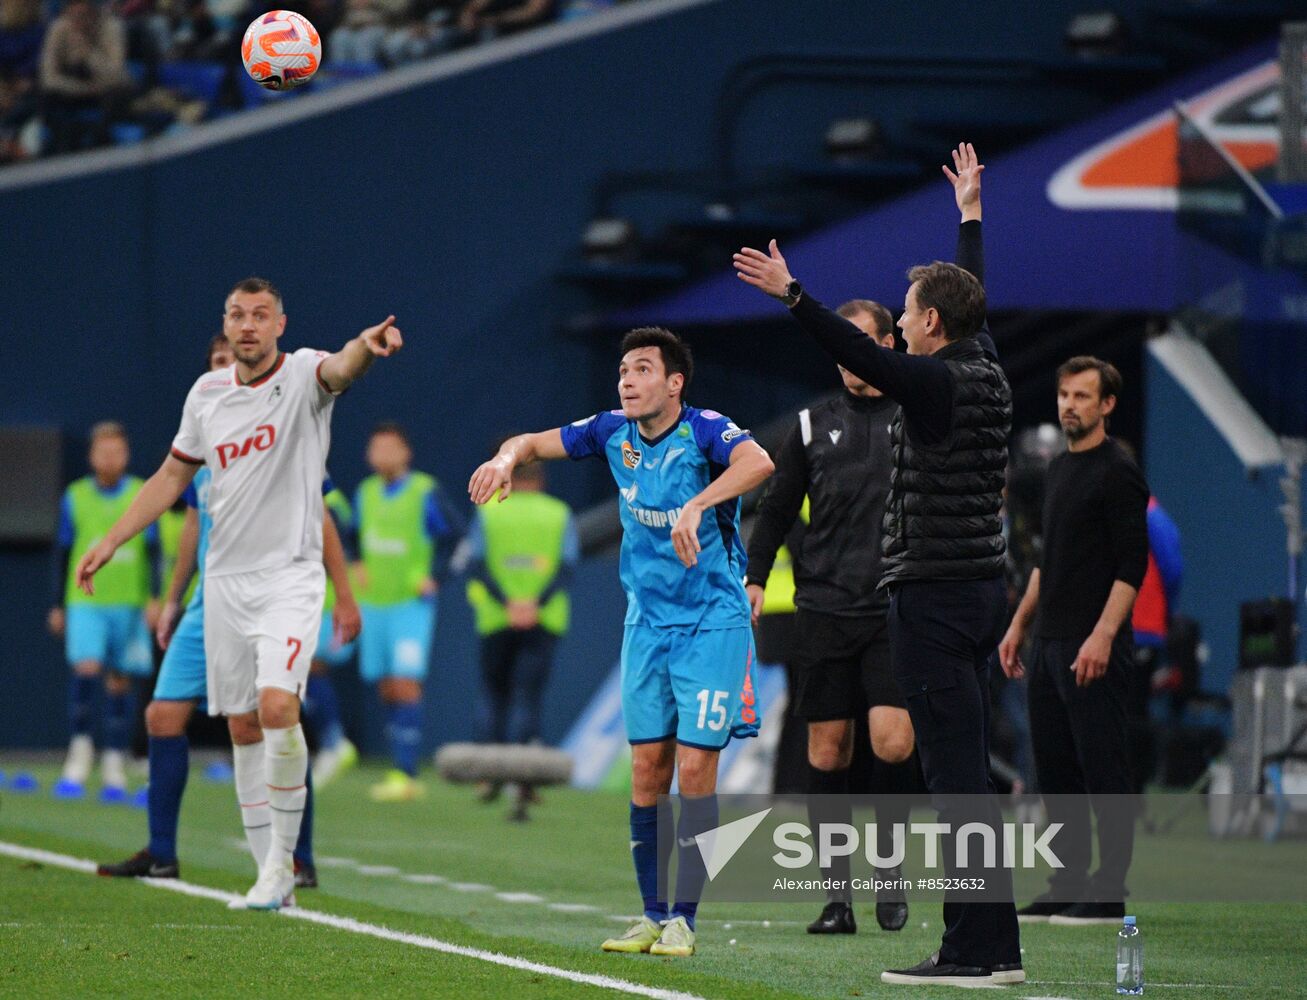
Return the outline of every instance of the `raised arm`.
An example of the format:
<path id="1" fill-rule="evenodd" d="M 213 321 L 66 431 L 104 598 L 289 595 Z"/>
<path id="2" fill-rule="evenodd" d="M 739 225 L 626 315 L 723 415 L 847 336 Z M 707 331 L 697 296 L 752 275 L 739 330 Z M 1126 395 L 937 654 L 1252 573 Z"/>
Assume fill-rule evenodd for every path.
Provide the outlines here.
<path id="1" fill-rule="evenodd" d="M 734 255 L 734 265 L 741 279 L 774 298 L 787 303 L 794 319 L 843 367 L 899 403 L 918 429 L 931 440 L 941 438 L 948 432 L 951 401 L 951 377 L 945 364 L 931 357 L 909 355 L 881 346 L 858 327 L 825 306 L 806 291 L 802 291 L 796 301 L 787 300 L 793 278 L 776 242 L 772 239 L 768 253 L 746 247 Z"/>
<path id="2" fill-rule="evenodd" d="M 128 508 L 99 543 L 92 547 L 82 558 L 77 569 L 77 586 L 90 596 L 94 594 L 93 575 L 111 559 L 119 547 L 153 523 L 177 501 L 198 470 L 199 465 L 181 461 L 170 454 L 156 472 L 144 484 Z"/>
<path id="3" fill-rule="evenodd" d="M 478 505 L 488 502 L 498 490 L 500 503 L 509 496 L 512 490 L 512 472 L 518 466 L 538 460 L 552 460 L 566 458 L 567 452 L 563 444 L 561 427 L 546 431 L 519 435 L 503 443 L 495 457 L 479 466 L 469 480 L 468 490 L 471 501 Z"/>
<path id="4" fill-rule="evenodd" d="M 962 143 L 955 149 L 951 151 L 955 169 L 951 170 L 947 165 L 942 165 L 942 171 L 953 187 L 957 206 L 961 214 L 962 223 L 982 221 L 981 197 L 981 175 L 985 168 L 979 161 L 973 145 L 969 143 Z M 983 275 L 973 272 L 978 279 L 983 280 Z M 965 266 L 962 261 L 958 260 L 959 265 Z"/>
<path id="5" fill-rule="evenodd" d="M 942 170 L 954 188 L 955 200 L 961 216 L 954 262 L 974 275 L 983 287 L 985 281 L 985 270 L 982 235 L 981 176 L 985 168 L 979 161 L 972 144 L 963 143 L 952 152 L 956 172 L 943 165 Z M 986 320 L 976 337 L 986 351 L 997 358 L 997 352 Z"/>
<path id="6" fill-rule="evenodd" d="M 339 351 L 325 358 L 320 365 L 319 372 L 323 382 L 334 392 L 342 392 L 365 373 L 377 357 L 388 358 L 403 347 L 403 339 L 400 331 L 394 324 L 395 318 L 392 314 L 384 322 L 368 328 L 351 340 Z"/>

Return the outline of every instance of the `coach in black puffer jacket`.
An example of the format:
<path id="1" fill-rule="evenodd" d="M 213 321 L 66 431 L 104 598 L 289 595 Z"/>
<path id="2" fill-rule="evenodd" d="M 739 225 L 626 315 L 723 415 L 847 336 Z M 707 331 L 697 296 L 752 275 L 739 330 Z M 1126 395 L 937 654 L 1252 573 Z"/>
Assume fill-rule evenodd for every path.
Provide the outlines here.
<path id="1" fill-rule="evenodd" d="M 937 262 L 911 269 L 900 327 L 908 354 L 880 347 L 802 290 L 773 240 L 768 253 L 745 248 L 734 263 L 744 281 L 783 301 L 796 319 L 838 363 L 900 404 L 893 485 L 883 528 L 886 571 L 881 583 L 890 593 L 890 642 L 894 675 L 907 702 L 928 787 L 940 805 L 940 820 L 956 831 L 969 822 L 985 822 L 998 834 L 1002 818 L 988 773 L 988 670 L 1007 621 L 1000 516 L 1012 397 L 993 342 L 984 328 L 985 300 L 980 249 L 980 165 L 971 146 L 953 152 L 957 174 L 947 170 L 963 220 L 956 265 Z M 948 838 L 943 851 L 950 877 L 985 877 L 987 902 L 964 902 L 965 894 L 945 893 L 944 932 L 939 951 L 912 968 L 886 971 L 881 979 L 897 983 L 1007 984 L 1025 981 L 1009 870 L 957 869 L 954 843 Z"/>
<path id="2" fill-rule="evenodd" d="M 950 407 L 953 417 L 947 435 L 931 445 L 906 429 L 901 410 L 893 424 L 894 468 L 883 527 L 885 565 L 881 587 L 902 580 L 957 580 L 990 579 L 1003 573 L 1005 548 L 1000 512 L 1007 465 L 1007 443 L 1012 417 L 1011 393 L 1004 373 L 978 337 L 968 337 L 941 348 L 931 357 L 944 361 L 952 380 Z"/>

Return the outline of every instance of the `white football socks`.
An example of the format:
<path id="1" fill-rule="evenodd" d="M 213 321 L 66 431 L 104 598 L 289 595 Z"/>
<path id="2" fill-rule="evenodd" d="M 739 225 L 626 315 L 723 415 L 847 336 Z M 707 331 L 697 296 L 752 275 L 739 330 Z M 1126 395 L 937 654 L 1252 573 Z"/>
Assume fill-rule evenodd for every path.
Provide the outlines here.
<path id="1" fill-rule="evenodd" d="M 247 841 L 257 867 L 261 870 L 268 853 L 272 837 L 272 814 L 269 803 L 265 764 L 266 752 L 263 742 L 246 745 L 233 745 L 234 777 L 238 802 Z"/>
<path id="2" fill-rule="evenodd" d="M 264 745 L 266 749 L 267 798 L 271 808 L 272 840 L 267 858 L 267 864 L 288 865 L 292 863 L 292 853 L 298 839 L 307 796 L 306 780 L 308 765 L 308 749 L 301 726 L 297 724 L 287 729 L 264 729 Z"/>
<path id="3" fill-rule="evenodd" d="M 71 739 L 62 775 L 64 780 L 84 785 L 88 780 L 94 761 L 94 747 L 91 736 L 85 735 L 76 735 Z"/>
<path id="4" fill-rule="evenodd" d="M 125 757 L 122 751 L 116 750 L 104 750 L 101 756 L 101 778 L 104 786 L 119 789 L 125 789 L 127 784 L 125 765 Z"/>

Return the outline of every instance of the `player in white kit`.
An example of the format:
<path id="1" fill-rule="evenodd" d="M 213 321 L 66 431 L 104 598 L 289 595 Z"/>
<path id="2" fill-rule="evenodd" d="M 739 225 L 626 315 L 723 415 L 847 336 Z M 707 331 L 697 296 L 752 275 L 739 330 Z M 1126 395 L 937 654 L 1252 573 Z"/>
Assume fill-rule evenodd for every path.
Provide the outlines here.
<path id="1" fill-rule="evenodd" d="M 300 704 L 317 641 L 325 592 L 321 487 L 330 443 L 330 418 L 335 397 L 366 371 L 376 357 L 388 357 L 403 345 L 393 317 L 364 331 L 334 355 L 306 348 L 284 355 L 277 346 L 287 322 L 278 290 L 263 278 L 241 281 L 226 298 L 223 329 L 236 354 L 235 368 L 203 374 L 190 390 L 171 452 L 106 537 L 84 556 L 78 568 L 78 584 L 90 594 L 95 573 L 125 543 L 174 503 L 203 463 L 212 473 L 209 500 L 212 524 L 205 570 L 205 628 L 208 711 L 228 716 L 235 751 L 237 791 L 263 778 L 272 815 L 270 844 L 257 881 L 245 898 L 250 909 L 277 909 L 291 896 L 294 880 L 291 853 L 297 838 L 306 794 L 307 747 L 300 724 Z"/>

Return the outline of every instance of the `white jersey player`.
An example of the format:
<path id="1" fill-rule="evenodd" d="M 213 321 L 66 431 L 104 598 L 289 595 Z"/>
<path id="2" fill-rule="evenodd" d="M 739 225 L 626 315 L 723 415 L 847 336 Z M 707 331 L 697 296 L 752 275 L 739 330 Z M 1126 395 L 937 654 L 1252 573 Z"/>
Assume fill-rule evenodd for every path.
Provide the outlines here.
<path id="1" fill-rule="evenodd" d="M 270 842 L 256 883 L 245 898 L 249 908 L 276 909 L 290 897 L 294 880 L 291 853 L 297 838 L 306 794 L 307 748 L 300 724 L 300 702 L 316 646 L 325 591 L 321 489 L 330 440 L 330 419 L 335 397 L 366 371 L 375 357 L 388 357 L 403 345 L 393 317 L 364 331 L 334 355 L 303 348 L 287 356 L 277 346 L 287 322 L 278 291 L 263 278 L 241 281 L 226 298 L 223 328 L 237 358 L 232 368 L 202 375 L 189 392 L 171 452 L 102 542 L 89 551 L 78 566 L 78 582 L 89 594 L 95 573 L 125 543 L 175 502 L 202 463 L 212 472 L 209 500 L 212 524 L 205 570 L 205 627 L 208 712 L 227 715 L 235 749 L 237 793 L 242 803 L 265 787 L 263 802 L 270 810 Z"/>

